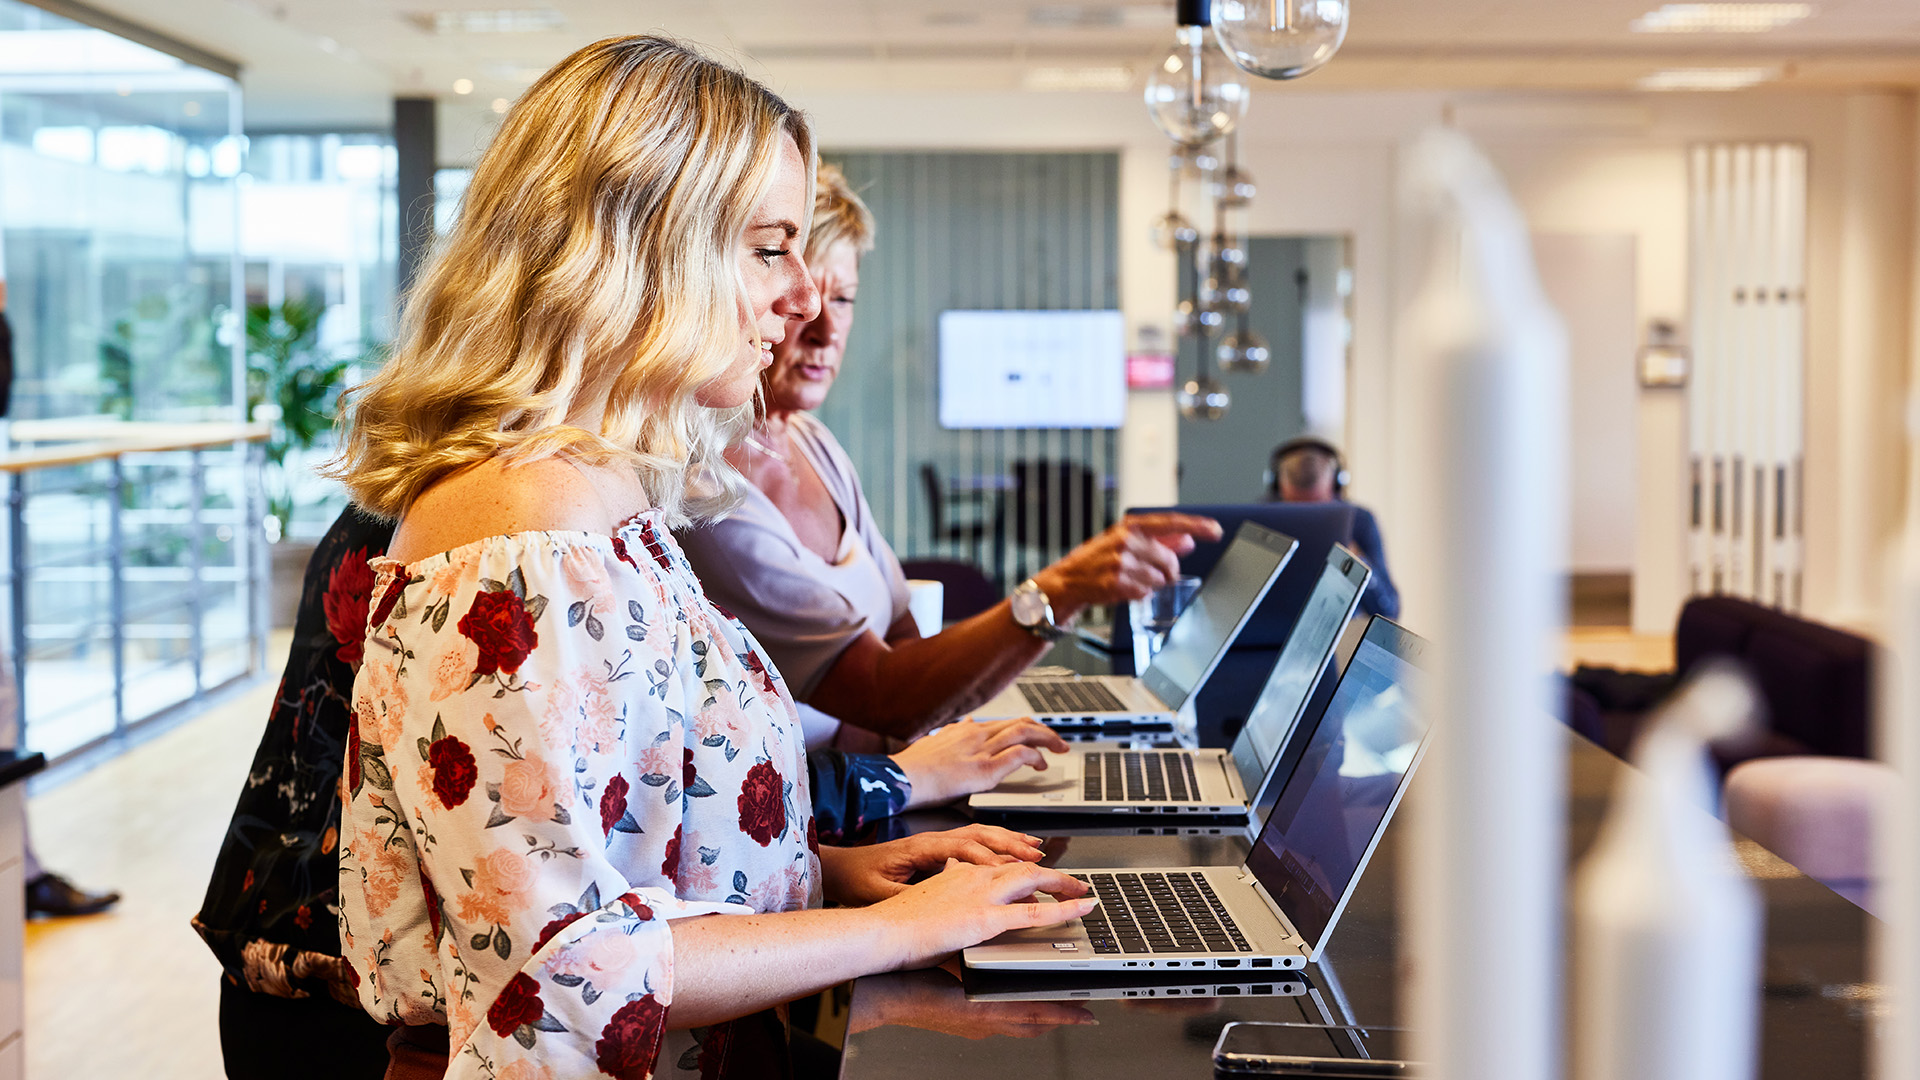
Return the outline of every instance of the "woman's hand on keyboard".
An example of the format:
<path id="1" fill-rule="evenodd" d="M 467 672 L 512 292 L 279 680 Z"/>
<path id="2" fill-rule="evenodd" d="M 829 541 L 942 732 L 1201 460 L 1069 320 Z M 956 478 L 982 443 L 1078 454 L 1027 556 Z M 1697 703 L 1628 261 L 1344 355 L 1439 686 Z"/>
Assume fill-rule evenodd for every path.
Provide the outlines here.
<path id="1" fill-rule="evenodd" d="M 1034 720 L 1024 718 L 984 722 L 962 719 L 926 735 L 891 757 L 906 775 L 911 787 L 908 810 L 933 805 L 991 789 L 1023 765 L 1043 770 L 1049 767 L 1043 750 L 1064 754 L 1069 747 L 1057 734 Z"/>
<path id="2" fill-rule="evenodd" d="M 1087 884 L 1057 870 L 1023 862 L 989 867 L 951 860 L 941 872 L 871 907 L 885 940 L 875 944 L 894 958 L 893 969 L 926 967 L 948 955 L 1011 930 L 1056 925 L 1083 916 L 1096 905 Z"/>
<path id="3" fill-rule="evenodd" d="M 958 829 L 923 833 L 883 843 L 859 847 L 821 847 L 825 897 L 831 902 L 850 906 L 875 903 L 902 892 L 913 879 L 940 871 L 952 860 L 990 867 L 1042 859 L 1041 839 L 995 826 L 976 824 Z"/>

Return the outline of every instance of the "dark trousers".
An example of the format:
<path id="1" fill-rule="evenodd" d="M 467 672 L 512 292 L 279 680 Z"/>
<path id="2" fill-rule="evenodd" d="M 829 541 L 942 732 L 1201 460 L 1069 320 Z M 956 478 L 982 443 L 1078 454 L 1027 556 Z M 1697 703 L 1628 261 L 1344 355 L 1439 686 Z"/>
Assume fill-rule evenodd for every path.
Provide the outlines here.
<path id="1" fill-rule="evenodd" d="M 255 992 L 222 979 L 219 1023 L 226 1077 L 236 1080 L 382 1080 L 388 1065 L 387 1039 L 392 1029 L 373 1020 L 359 1009 L 344 1006 L 328 998 L 288 999 Z"/>

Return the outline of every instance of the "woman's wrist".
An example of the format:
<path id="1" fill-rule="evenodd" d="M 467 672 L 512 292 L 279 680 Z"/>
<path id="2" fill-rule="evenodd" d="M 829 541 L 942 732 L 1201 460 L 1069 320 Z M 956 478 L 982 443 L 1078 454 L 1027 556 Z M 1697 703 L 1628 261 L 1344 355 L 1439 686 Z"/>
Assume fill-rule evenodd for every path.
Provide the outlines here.
<path id="1" fill-rule="evenodd" d="M 1087 606 L 1087 602 L 1074 587 L 1070 578 L 1056 564 L 1034 574 L 1031 578 L 1046 596 L 1057 626 L 1064 626 L 1075 617 Z"/>

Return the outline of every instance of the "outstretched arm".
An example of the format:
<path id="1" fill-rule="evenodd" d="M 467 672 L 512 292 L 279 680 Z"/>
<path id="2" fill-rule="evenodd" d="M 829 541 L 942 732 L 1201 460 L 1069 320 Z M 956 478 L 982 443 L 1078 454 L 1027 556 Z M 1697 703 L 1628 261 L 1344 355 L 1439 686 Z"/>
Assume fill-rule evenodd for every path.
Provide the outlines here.
<path id="1" fill-rule="evenodd" d="M 855 639 L 825 673 L 807 700 L 817 709 L 874 731 L 909 739 L 984 704 L 1043 653 L 1049 644 L 1013 621 L 1010 602 L 1004 601 L 927 639 L 919 637 L 903 619 L 884 640 L 870 631 Z M 1218 539 L 1222 528 L 1211 519 L 1170 513 L 1130 516 L 1033 576 L 1051 601 L 1056 620 L 1064 623 L 1088 606 L 1138 599 L 1179 576 L 1178 556 L 1191 549 L 1196 538 Z"/>

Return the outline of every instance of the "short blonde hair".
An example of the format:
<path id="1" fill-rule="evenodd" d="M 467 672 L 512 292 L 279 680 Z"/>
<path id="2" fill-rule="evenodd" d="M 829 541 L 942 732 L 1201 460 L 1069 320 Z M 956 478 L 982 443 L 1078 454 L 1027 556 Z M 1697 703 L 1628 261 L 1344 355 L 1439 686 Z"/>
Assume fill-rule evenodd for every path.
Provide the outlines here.
<path id="1" fill-rule="evenodd" d="M 873 249 L 876 226 L 872 213 L 856 193 L 840 168 L 823 162 L 817 169 L 812 230 L 805 249 L 805 256 L 810 266 L 835 244 L 842 241 L 850 242 L 859 256 Z"/>
<path id="2" fill-rule="evenodd" d="M 508 115 L 474 171 L 456 225 L 411 291 L 393 357 L 354 394 L 350 415 L 343 412 L 342 451 L 327 471 L 345 482 L 356 502 L 379 516 L 396 517 L 436 480 L 493 456 L 525 462 L 561 452 L 591 463 L 628 462 L 673 525 L 722 512 L 736 502 L 745 485 L 720 454 L 747 421 L 751 407 L 714 411 L 695 402 L 695 391 L 740 361 L 746 303 L 736 247 L 773 178 L 784 133 L 797 141 L 812 179 L 815 156 L 810 128 L 802 115 L 749 77 L 664 37 L 636 36 L 601 40 L 566 57 L 530 88 Z M 600 432 L 564 426 L 589 394 L 605 397 Z"/>

